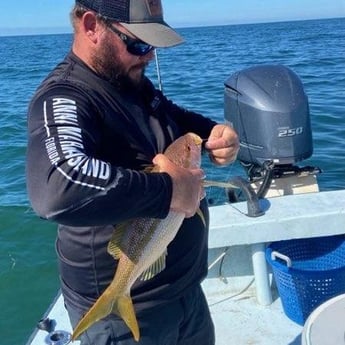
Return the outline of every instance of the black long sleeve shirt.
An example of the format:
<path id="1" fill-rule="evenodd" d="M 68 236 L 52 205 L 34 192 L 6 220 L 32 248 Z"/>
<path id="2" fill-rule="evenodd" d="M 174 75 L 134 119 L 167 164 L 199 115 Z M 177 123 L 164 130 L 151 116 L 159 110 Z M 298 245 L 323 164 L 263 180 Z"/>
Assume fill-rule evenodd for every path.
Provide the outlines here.
<path id="1" fill-rule="evenodd" d="M 117 264 L 107 252 L 106 247 L 115 225 L 127 219 L 139 217 L 164 218 L 169 211 L 173 183 L 166 173 L 151 174 L 144 171 L 145 166 L 150 165 L 154 156 L 162 152 L 176 138 L 191 131 L 206 139 L 215 123 L 211 120 L 177 106 L 170 101 L 147 80 L 141 92 L 116 87 L 100 77 L 71 52 L 50 74 L 41 84 L 30 103 L 28 115 L 27 182 L 30 201 L 38 216 L 58 223 L 57 249 L 62 286 L 66 301 L 81 309 L 87 309 L 104 290 L 113 277 Z M 186 220 L 168 249 L 167 268 L 154 278 L 146 282 L 136 282 L 131 293 L 136 307 L 152 306 L 177 297 L 186 289 L 201 281 L 206 274 L 207 244 L 208 231 L 197 216 Z M 201 206 L 207 218 L 207 207 L 204 201 Z"/>

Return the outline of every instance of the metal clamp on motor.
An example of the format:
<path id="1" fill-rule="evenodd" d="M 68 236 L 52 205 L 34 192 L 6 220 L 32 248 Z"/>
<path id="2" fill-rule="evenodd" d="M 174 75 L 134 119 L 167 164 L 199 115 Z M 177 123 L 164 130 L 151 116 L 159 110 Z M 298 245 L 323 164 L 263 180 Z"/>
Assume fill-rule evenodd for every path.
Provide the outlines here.
<path id="1" fill-rule="evenodd" d="M 248 211 L 247 216 L 250 217 L 257 217 L 261 216 L 265 213 L 261 208 L 259 203 L 259 199 L 257 195 L 249 183 L 244 179 L 240 177 L 233 177 L 229 182 L 233 185 L 239 188 L 244 195 L 247 202 L 247 209 Z M 227 188 L 225 193 L 229 193 L 229 189 Z"/>

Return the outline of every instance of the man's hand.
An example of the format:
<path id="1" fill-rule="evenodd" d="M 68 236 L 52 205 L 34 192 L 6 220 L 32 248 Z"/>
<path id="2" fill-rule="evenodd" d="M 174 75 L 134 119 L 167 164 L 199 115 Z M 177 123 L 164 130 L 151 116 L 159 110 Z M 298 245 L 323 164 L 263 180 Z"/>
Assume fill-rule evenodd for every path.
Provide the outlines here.
<path id="1" fill-rule="evenodd" d="M 226 165 L 232 162 L 236 159 L 239 148 L 239 140 L 237 135 L 233 128 L 227 125 L 223 124 L 219 124 L 214 126 L 206 143 L 205 147 L 209 153 L 210 160 L 218 165 Z"/>
<path id="2" fill-rule="evenodd" d="M 159 171 L 168 173 L 172 180 L 173 190 L 170 208 L 177 212 L 185 213 L 186 218 L 191 217 L 195 214 L 199 207 L 200 201 L 204 196 L 203 181 L 205 176 L 202 169 L 187 169 L 178 166 L 173 163 L 166 157 L 162 154 L 158 154 L 153 158 L 153 163 L 159 167 Z"/>

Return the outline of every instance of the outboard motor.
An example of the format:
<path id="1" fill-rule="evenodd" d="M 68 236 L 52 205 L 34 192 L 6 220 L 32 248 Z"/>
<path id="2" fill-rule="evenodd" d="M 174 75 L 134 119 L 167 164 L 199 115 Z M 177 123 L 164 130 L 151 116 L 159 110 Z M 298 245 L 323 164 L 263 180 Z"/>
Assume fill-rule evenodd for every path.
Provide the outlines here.
<path id="1" fill-rule="evenodd" d="M 240 141 L 240 150 L 237 158 L 245 168 L 251 181 L 260 181 L 258 193 L 260 197 L 265 196 L 273 179 L 304 173 L 313 174 L 320 170 L 312 167 L 299 168 L 294 164 L 310 157 L 313 151 L 312 136 L 308 99 L 304 91 L 302 83 L 298 76 L 290 69 L 281 65 L 259 65 L 235 73 L 227 79 L 225 83 L 224 104 L 225 118 L 238 133 Z"/>

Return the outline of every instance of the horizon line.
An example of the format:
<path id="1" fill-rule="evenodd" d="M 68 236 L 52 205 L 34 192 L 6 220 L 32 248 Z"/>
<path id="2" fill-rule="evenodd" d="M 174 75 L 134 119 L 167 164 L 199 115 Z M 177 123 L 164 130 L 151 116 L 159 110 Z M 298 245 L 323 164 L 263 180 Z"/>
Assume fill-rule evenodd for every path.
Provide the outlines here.
<path id="1" fill-rule="evenodd" d="M 72 34 L 73 30 L 71 26 L 45 27 L 18 27 L 14 28 L 8 27 L 0 27 L 0 37 L 19 36 L 48 35 L 63 34 Z M 322 17 L 310 18 L 288 19 L 266 20 L 262 20 L 246 22 L 242 22 L 220 23 L 218 24 L 214 23 L 203 23 L 197 24 L 193 23 L 187 24 L 181 24 L 178 26 L 173 26 L 174 29 L 183 29 L 204 27 L 221 26 L 249 25 L 262 24 L 268 24 L 288 22 L 301 21 L 324 20 L 341 19 L 345 19 L 344 15 L 337 17 Z"/>

